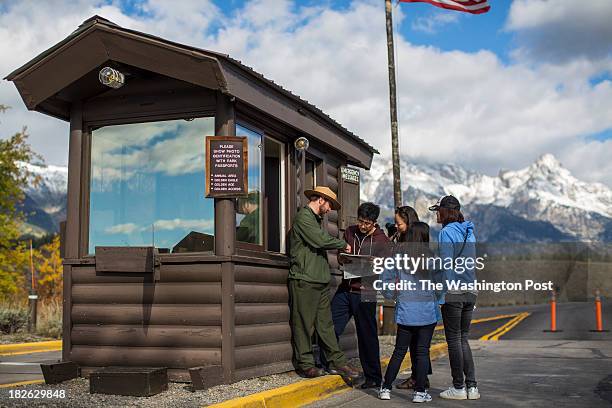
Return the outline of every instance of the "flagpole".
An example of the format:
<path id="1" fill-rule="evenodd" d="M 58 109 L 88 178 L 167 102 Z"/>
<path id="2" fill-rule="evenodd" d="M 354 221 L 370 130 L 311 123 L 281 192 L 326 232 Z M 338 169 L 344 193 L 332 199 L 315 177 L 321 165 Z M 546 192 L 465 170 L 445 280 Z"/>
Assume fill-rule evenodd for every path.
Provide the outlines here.
<path id="1" fill-rule="evenodd" d="M 392 17 L 392 0 L 385 0 L 386 20 L 387 47 L 388 57 L 389 80 L 390 102 L 391 133 L 392 145 L 393 186 L 394 194 L 394 202 L 396 208 L 402 205 L 402 198 L 400 172 L 398 128 L 396 92 L 395 65 L 394 56 L 393 30 Z"/>

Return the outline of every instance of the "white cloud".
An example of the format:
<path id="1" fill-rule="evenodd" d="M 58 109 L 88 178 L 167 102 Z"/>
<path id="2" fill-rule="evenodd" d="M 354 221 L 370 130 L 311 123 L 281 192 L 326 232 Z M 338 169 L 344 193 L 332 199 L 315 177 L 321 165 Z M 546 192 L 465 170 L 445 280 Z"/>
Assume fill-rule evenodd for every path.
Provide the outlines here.
<path id="1" fill-rule="evenodd" d="M 518 33 L 519 48 L 515 52 L 515 57 L 536 60 L 548 59 L 558 61 L 563 61 L 580 56 L 587 56 L 591 58 L 601 58 L 610 57 L 612 50 L 612 1 L 602 0 L 577 1 L 572 0 L 515 0 L 511 6 L 505 29 Z"/>
<path id="2" fill-rule="evenodd" d="M 457 162 L 476 170 L 494 173 L 500 168 L 521 168 L 543 153 L 555 153 L 578 175 L 612 184 L 612 171 L 602 171 L 612 153 L 611 143 L 585 143 L 584 136 L 612 128 L 612 82 L 604 80 L 593 86 L 588 79 L 612 71 L 612 59 L 600 53 L 597 58 L 570 49 L 567 54 L 575 56 L 561 60 L 543 59 L 547 63 L 517 57 L 512 64 L 505 64 L 493 53 L 485 50 L 478 52 L 444 51 L 431 47 L 416 46 L 395 33 L 401 145 L 402 152 L 417 160 Z M 310 101 L 375 146 L 384 154 L 389 154 L 388 76 L 383 6 L 376 0 L 354 0 L 348 8 L 337 10 L 319 7 L 301 8 L 288 1 L 257 0 L 225 17 L 209 2 L 183 2 L 174 9 L 161 2 L 145 2 L 142 16 L 126 17 L 114 6 L 105 6 L 105 15 L 120 24 L 174 40 L 229 54 Z M 0 67 L 8 72 L 69 33 L 85 18 L 97 11 L 83 2 L 72 5 L 67 2 L 49 7 L 48 14 L 32 11 L 25 22 L 15 23 L 12 16 L 0 15 L 0 27 L 15 33 L 10 44 L 0 43 L 0 55 L 12 55 L 1 60 Z M 26 113 L 11 83 L 0 85 L 0 100 L 6 99 L 15 109 L 4 117 L 0 129 L 2 135 L 8 134 L 7 128 L 18 129 L 22 123 L 30 124 L 36 148 L 56 164 L 67 156 L 67 126 L 37 114 Z M 545 12 L 531 14 L 533 22 L 522 11 L 531 1 L 514 3 L 507 28 L 520 34 L 547 24 L 553 34 L 556 28 L 545 21 Z M 537 38 L 524 36 L 520 44 L 523 48 L 531 44 L 530 55 L 538 55 Z M 573 3 L 574 7 L 590 8 L 591 2 Z M 212 34 L 205 29 L 215 24 L 222 28 Z M 396 22 L 402 19 L 400 8 L 394 8 Z M 608 29 L 595 25 L 607 36 Z M 601 12 L 602 2 L 594 2 Z"/>
<path id="3" fill-rule="evenodd" d="M 214 118 L 199 118 L 189 122 L 182 120 L 155 122 L 135 125 L 131 124 L 105 127 L 94 131 L 92 137 L 92 175 L 95 191 L 102 191 L 114 188 L 113 183 L 119 180 L 128 181 L 128 185 L 133 184 L 135 189 L 141 189 L 145 179 L 152 179 L 157 174 L 176 176 L 202 172 L 205 166 L 204 151 L 205 136 L 214 135 Z M 135 179 L 136 174 L 139 178 Z"/>
<path id="4" fill-rule="evenodd" d="M 153 223 L 156 231 L 189 230 L 193 230 L 209 232 L 214 231 L 214 219 L 185 219 L 175 218 L 177 219 L 161 220 L 157 220 Z M 144 226 L 133 223 L 126 223 L 114 225 L 105 229 L 104 232 L 108 234 L 123 234 L 130 235 L 139 232 L 144 232 L 151 231 L 151 225 Z"/>
<path id="5" fill-rule="evenodd" d="M 412 29 L 418 31 L 424 32 L 430 34 L 436 33 L 439 28 L 445 25 L 453 23 L 457 23 L 459 20 L 459 13 L 453 12 L 439 12 L 426 16 L 416 18 L 411 25 Z"/>
<path id="6" fill-rule="evenodd" d="M 154 225 L 156 230 L 178 230 L 176 229 L 185 230 L 193 230 L 204 231 L 209 232 L 214 230 L 214 219 L 173 219 L 171 220 L 156 220 Z"/>
<path id="7" fill-rule="evenodd" d="M 112 234 L 124 234 L 129 235 L 135 232 L 141 231 L 143 229 L 137 225 L 133 223 L 125 223 L 127 224 L 122 224 L 114 225 L 105 229 L 105 233 Z"/>

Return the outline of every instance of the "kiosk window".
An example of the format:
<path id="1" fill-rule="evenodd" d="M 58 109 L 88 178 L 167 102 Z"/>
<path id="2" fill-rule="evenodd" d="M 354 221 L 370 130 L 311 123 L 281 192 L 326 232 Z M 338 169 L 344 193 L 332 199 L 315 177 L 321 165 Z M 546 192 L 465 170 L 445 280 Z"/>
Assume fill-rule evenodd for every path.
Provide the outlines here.
<path id="1" fill-rule="evenodd" d="M 90 203 L 89 253 L 93 254 L 96 246 L 156 246 L 163 252 L 213 251 L 214 247 L 214 200 L 205 198 L 205 150 L 204 146 L 205 136 L 214 134 L 214 118 L 198 118 L 192 121 L 179 120 L 110 126 L 93 131 L 92 140 Z"/>
<path id="2" fill-rule="evenodd" d="M 264 173 L 265 183 L 265 202 L 267 218 L 266 217 L 267 236 L 266 249 L 270 251 L 279 252 L 285 252 L 285 214 L 284 210 L 285 200 L 285 152 L 285 148 L 284 144 L 266 136 L 265 141 L 265 169 Z"/>
<path id="3" fill-rule="evenodd" d="M 239 241 L 259 245 L 263 245 L 262 221 L 262 211 L 261 211 L 263 199 L 261 192 L 261 168 L 262 136 L 258 133 L 243 126 L 236 125 L 236 136 L 246 136 L 248 140 L 248 196 L 237 199 L 236 228 L 236 240 Z"/>

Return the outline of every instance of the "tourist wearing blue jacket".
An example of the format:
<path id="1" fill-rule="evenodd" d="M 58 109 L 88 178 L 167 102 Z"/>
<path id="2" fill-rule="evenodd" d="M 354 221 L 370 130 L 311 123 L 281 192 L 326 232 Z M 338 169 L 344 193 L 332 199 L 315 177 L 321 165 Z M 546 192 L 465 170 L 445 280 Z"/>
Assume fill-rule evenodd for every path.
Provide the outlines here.
<path id="1" fill-rule="evenodd" d="M 383 294 L 386 298 L 396 300 L 395 315 L 395 320 L 397 324 L 397 331 L 395 348 L 386 371 L 384 381 L 379 392 L 379 398 L 383 400 L 389 400 L 392 385 L 398 374 L 402 362 L 409 348 L 413 348 L 410 353 L 415 357 L 412 375 L 415 379 L 413 402 L 428 402 L 432 399 L 426 388 L 426 380 L 430 365 L 429 352 L 432 338 L 436 324 L 440 317 L 437 293 L 433 290 L 422 287 L 421 281 L 439 282 L 441 273 L 431 270 L 426 267 L 413 271 L 394 267 L 383 272 L 382 280 L 384 284 L 395 283 L 400 283 L 407 287 L 412 284 L 412 289 L 391 290 L 386 285 Z M 431 258 L 432 254 L 429 248 L 429 226 L 422 222 L 414 222 L 408 229 L 405 243 L 399 243 L 397 253 L 407 254 L 412 257 Z"/>
<path id="2" fill-rule="evenodd" d="M 439 255 L 443 263 L 446 283 L 446 289 L 441 301 L 445 335 L 448 347 L 453 384 L 449 389 L 442 392 L 440 396 L 445 399 L 479 399 L 480 395 L 476 382 L 474 362 L 468 340 L 470 325 L 477 295 L 476 291 L 469 288 L 466 284 L 472 284 L 476 281 L 475 266 L 476 254 L 474 228 L 473 223 L 464 219 L 459 201 L 454 196 L 450 195 L 444 197 L 429 209 L 436 212 L 437 222 L 443 226 L 439 234 Z"/>

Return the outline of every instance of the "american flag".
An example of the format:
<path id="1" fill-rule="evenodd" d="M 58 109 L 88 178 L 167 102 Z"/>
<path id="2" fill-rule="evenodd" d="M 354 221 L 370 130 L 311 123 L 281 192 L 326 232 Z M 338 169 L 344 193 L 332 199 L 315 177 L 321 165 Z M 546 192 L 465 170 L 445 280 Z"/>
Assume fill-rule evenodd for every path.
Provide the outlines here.
<path id="1" fill-rule="evenodd" d="M 425 2 L 441 8 L 449 9 L 454 10 L 465 12 L 473 14 L 480 14 L 485 13 L 490 10 L 490 6 L 487 0 L 397 0 L 400 2 Z"/>

